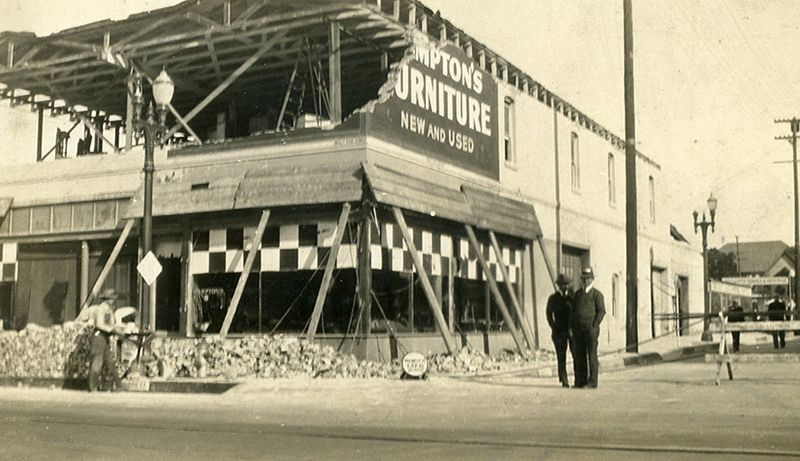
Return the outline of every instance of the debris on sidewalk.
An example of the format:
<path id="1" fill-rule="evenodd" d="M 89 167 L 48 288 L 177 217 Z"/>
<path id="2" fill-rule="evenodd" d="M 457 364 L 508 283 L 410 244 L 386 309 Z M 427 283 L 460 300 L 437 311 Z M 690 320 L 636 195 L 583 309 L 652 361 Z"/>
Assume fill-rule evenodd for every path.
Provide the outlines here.
<path id="1" fill-rule="evenodd" d="M 549 351 L 539 350 L 535 351 L 531 357 L 525 358 L 513 351 L 505 350 L 503 354 L 495 357 L 489 356 L 466 345 L 454 354 L 431 354 L 428 358 L 429 371 L 433 374 L 445 374 L 460 375 L 488 371 L 495 371 L 511 369 L 523 366 L 529 366 L 539 363 L 543 364 L 555 361 L 555 354 Z"/>

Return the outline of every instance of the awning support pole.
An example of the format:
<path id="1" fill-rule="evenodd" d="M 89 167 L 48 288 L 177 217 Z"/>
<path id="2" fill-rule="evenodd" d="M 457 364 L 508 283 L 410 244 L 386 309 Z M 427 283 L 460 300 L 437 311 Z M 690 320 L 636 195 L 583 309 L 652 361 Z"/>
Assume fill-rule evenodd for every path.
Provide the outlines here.
<path id="1" fill-rule="evenodd" d="M 546 252 L 542 240 L 540 236 L 536 240 L 538 241 L 539 247 L 541 251 L 549 274 L 554 288 L 556 291 L 558 288 L 556 282 L 556 276 L 553 270 L 549 257 Z"/>
<path id="2" fill-rule="evenodd" d="M 496 283 L 495 279 L 481 250 L 474 232 L 470 225 L 464 225 L 465 229 L 468 235 L 471 244 L 478 258 L 479 263 L 482 270 L 497 304 L 501 311 L 519 351 L 523 356 L 527 355 L 524 344 L 515 326 L 515 323 L 509 312 L 501 293 Z"/>
<path id="3" fill-rule="evenodd" d="M 306 336 L 307 341 L 313 341 L 319 322 L 326 297 L 331 284 L 332 277 L 340 246 L 348 220 L 351 207 L 349 203 L 344 203 L 333 238 L 333 243 L 326 264 L 322 281 L 314 307 Z"/>
<path id="4" fill-rule="evenodd" d="M 503 260 L 502 253 L 495 235 L 494 231 L 489 231 L 489 235 L 492 246 L 497 258 L 499 267 L 504 280 L 504 284 L 506 288 L 514 308 L 520 321 L 523 333 L 530 349 L 534 349 L 536 344 L 534 337 L 527 319 L 523 312 L 522 308 L 515 292 L 512 286 L 507 269 Z"/>
<path id="5" fill-rule="evenodd" d="M 438 300 L 431 285 L 421 259 L 414 244 L 413 239 L 400 209 L 396 207 L 391 207 L 394 217 L 400 228 L 419 276 L 427 299 L 445 343 L 449 353 L 455 353 L 456 347 L 450 331 L 442 313 Z"/>
<path id="6" fill-rule="evenodd" d="M 107 261 L 93 287 L 89 295 L 83 302 L 79 311 L 81 311 L 97 296 L 125 243 L 133 227 L 135 220 L 130 218 L 126 223 L 119 238 L 118 239 Z"/>
<path id="7" fill-rule="evenodd" d="M 220 331 L 220 336 L 224 339 L 227 335 L 242 296 L 248 277 L 253 266 L 260 247 L 261 240 L 270 215 L 270 210 L 266 209 L 262 213 L 260 220 L 253 237 L 242 271 Z"/>

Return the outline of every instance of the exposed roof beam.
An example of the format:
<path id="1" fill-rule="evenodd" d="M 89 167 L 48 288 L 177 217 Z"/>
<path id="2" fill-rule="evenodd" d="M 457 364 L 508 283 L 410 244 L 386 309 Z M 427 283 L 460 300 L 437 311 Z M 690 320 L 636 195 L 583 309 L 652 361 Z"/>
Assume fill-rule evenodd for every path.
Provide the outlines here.
<path id="1" fill-rule="evenodd" d="M 214 30 L 223 29 L 224 27 L 223 25 L 194 11 L 189 11 L 185 13 L 185 17 L 193 21 L 210 29 Z"/>
<path id="2" fill-rule="evenodd" d="M 232 83 L 248 69 L 254 64 L 282 38 L 285 34 L 277 34 L 269 40 L 255 53 L 249 58 L 221 84 L 205 97 L 207 98 L 202 101 L 184 117 L 185 123 L 189 122 L 204 108 L 228 87 Z M 180 125 L 176 125 L 165 135 L 165 139 L 167 139 L 178 130 Z"/>

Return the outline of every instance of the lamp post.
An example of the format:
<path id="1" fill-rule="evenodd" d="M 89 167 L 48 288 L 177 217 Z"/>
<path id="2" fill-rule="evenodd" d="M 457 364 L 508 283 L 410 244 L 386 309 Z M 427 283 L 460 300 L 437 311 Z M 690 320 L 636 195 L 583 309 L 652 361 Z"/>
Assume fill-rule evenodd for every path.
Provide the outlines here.
<path id="1" fill-rule="evenodd" d="M 167 133 L 166 120 L 167 107 L 171 101 L 174 91 L 174 83 L 164 69 L 163 69 L 152 84 L 153 97 L 158 115 L 158 120 L 156 120 L 152 102 L 148 105 L 147 118 L 143 120 L 140 115 L 144 104 L 141 79 L 135 83 L 133 99 L 133 110 L 134 114 L 133 127 L 144 135 L 145 142 L 144 175 L 144 205 L 142 229 L 142 248 L 144 257 L 151 251 L 152 241 L 152 208 L 154 161 L 154 150 L 156 142 L 163 144 L 166 140 L 162 138 Z M 150 286 L 145 283 L 143 289 L 142 309 L 140 311 L 140 321 L 143 325 L 145 313 L 149 316 L 152 308 L 150 301 Z M 149 325 L 151 329 L 156 325 Z"/>
<path id="2" fill-rule="evenodd" d="M 701 337 L 701 341 L 712 341 L 712 336 L 709 331 L 710 315 L 709 281 L 708 270 L 707 237 L 707 231 L 709 226 L 714 233 L 715 225 L 715 217 L 717 205 L 717 200 L 712 193 L 707 200 L 707 204 L 710 215 L 710 221 L 706 221 L 706 215 L 704 211 L 702 221 L 698 222 L 698 211 L 693 211 L 694 221 L 694 229 L 697 234 L 698 227 L 701 228 L 702 234 L 704 279 L 704 312 L 703 331 Z"/>

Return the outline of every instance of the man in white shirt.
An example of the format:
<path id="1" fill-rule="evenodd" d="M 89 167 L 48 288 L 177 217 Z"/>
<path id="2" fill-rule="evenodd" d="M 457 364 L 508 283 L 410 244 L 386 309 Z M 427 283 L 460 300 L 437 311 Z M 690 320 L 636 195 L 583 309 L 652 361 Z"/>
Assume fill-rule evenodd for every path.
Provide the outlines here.
<path id="1" fill-rule="evenodd" d="M 118 298 L 114 290 L 106 290 L 97 297 L 101 300 L 100 304 L 91 305 L 81 312 L 76 320 L 88 323 L 94 326 L 91 343 L 91 358 L 89 374 L 89 392 L 98 391 L 99 379 L 104 364 L 114 380 L 114 390 L 121 390 L 122 386 L 110 348 L 110 339 L 112 334 L 120 334 L 124 332 L 122 325 L 116 325 L 116 320 L 114 314 L 114 301 Z"/>

